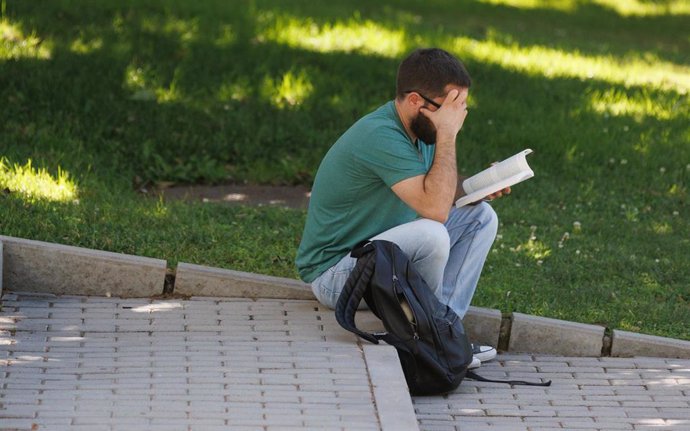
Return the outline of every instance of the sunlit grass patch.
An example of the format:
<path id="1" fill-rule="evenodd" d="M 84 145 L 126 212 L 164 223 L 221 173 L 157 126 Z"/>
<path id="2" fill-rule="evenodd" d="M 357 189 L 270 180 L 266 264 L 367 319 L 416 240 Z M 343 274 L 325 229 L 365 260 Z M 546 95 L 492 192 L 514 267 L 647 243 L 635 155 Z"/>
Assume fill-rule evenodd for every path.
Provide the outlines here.
<path id="1" fill-rule="evenodd" d="M 142 101 L 157 100 L 157 94 L 158 83 L 154 72 L 149 67 L 136 64 L 129 64 L 124 71 L 124 87 L 132 93 L 131 99 Z"/>
<path id="2" fill-rule="evenodd" d="M 35 32 L 28 35 L 25 35 L 18 24 L 13 23 L 6 19 L 0 19 L 0 59 L 9 59 L 28 58 L 47 59 L 51 58 L 52 51 L 50 42 L 39 37 Z"/>
<path id="3" fill-rule="evenodd" d="M 125 70 L 124 82 L 126 87 L 131 90 L 141 90 L 152 86 L 152 82 L 153 78 L 151 72 L 146 67 L 142 67 L 135 64 L 129 64 Z"/>
<path id="4" fill-rule="evenodd" d="M 590 98 L 591 108 L 597 113 L 609 115 L 614 117 L 625 116 L 631 117 L 639 121 L 647 117 L 651 117 L 661 120 L 668 120 L 688 114 L 688 108 L 686 103 L 681 98 L 673 103 L 661 103 L 656 99 L 646 94 L 632 94 L 616 89 L 605 89 L 607 90 L 595 91 L 590 94 Z"/>
<path id="5" fill-rule="evenodd" d="M 550 9 L 564 11 L 572 11 L 576 6 L 576 2 L 573 0 L 479 0 L 480 2 L 488 4 L 501 5 L 522 9 Z"/>
<path id="6" fill-rule="evenodd" d="M 90 26 L 78 30 L 78 35 L 69 43 L 68 43 L 70 51 L 76 54 L 80 54 L 84 55 L 93 53 L 104 48 L 104 40 L 103 38 L 104 32 L 96 26 Z"/>
<path id="7" fill-rule="evenodd" d="M 593 0 L 593 2 L 612 9 L 621 15 L 626 16 L 643 16 L 666 15 L 683 15 L 690 14 L 690 3 L 686 0 L 668 0 L 664 1 L 636 0 Z"/>
<path id="8" fill-rule="evenodd" d="M 248 77 L 237 77 L 222 84 L 218 90 L 217 97 L 220 101 L 228 101 L 232 100 L 239 101 L 245 100 L 250 97 L 251 85 Z"/>
<path id="9" fill-rule="evenodd" d="M 659 222 L 653 221 L 651 224 L 651 228 L 653 232 L 659 235 L 668 235 L 672 233 L 673 229 L 668 222 Z"/>
<path id="10" fill-rule="evenodd" d="M 141 101 L 156 101 L 160 103 L 176 101 L 183 97 L 174 78 L 169 85 L 161 85 L 160 79 L 154 71 L 146 65 L 141 66 L 134 64 L 130 64 L 125 70 L 124 83 L 124 87 L 132 93 L 130 99 Z"/>
<path id="11" fill-rule="evenodd" d="M 683 185 L 682 184 L 674 183 L 669 188 L 667 193 L 669 197 L 674 197 L 681 198 L 687 195 L 687 188 Z"/>
<path id="12" fill-rule="evenodd" d="M 237 41 L 237 35 L 235 29 L 230 25 L 225 24 L 220 27 L 220 35 L 216 38 L 215 43 L 218 47 L 225 48 L 230 46 Z"/>
<path id="13" fill-rule="evenodd" d="M 373 54 L 394 59 L 407 51 L 406 34 L 402 29 L 390 29 L 374 21 L 362 19 L 356 15 L 348 19 L 320 25 L 311 18 L 300 18 L 287 15 L 276 15 L 272 13 L 266 13 L 259 17 L 259 23 L 265 29 L 258 34 L 258 40 L 271 41 L 317 52 L 360 52 L 366 54 Z"/>
<path id="14" fill-rule="evenodd" d="M 70 46 L 70 51 L 80 54 L 87 54 L 102 48 L 103 46 L 103 40 L 99 37 L 91 39 L 87 39 L 80 37 L 72 42 Z"/>
<path id="15" fill-rule="evenodd" d="M 58 167 L 58 172 L 55 178 L 43 168 L 33 168 L 31 159 L 24 165 L 16 164 L 11 164 L 5 157 L 0 160 L 0 188 L 21 195 L 27 200 L 31 201 L 38 200 L 44 200 L 68 202 L 74 200 L 77 196 L 77 187 L 67 172 Z"/>
<path id="16" fill-rule="evenodd" d="M 535 260 L 538 264 L 542 263 L 544 259 L 550 256 L 552 252 L 551 248 L 541 241 L 537 239 L 536 234 L 537 226 L 532 226 L 530 230 L 530 238 L 525 242 L 520 244 L 516 247 L 510 250 L 514 252 L 523 254 L 529 258 Z"/>
<path id="17" fill-rule="evenodd" d="M 179 84 L 180 71 L 184 62 L 185 54 L 190 52 L 190 46 L 199 39 L 199 22 L 197 18 L 186 19 L 167 14 L 152 14 L 141 19 L 139 25 L 148 44 L 155 40 L 167 40 L 169 45 L 164 48 L 177 50 L 175 54 L 177 63 L 171 77 L 166 71 L 167 67 L 162 67 L 153 54 L 144 49 L 141 56 L 134 56 L 131 62 L 125 69 L 123 79 L 123 87 L 131 93 L 130 99 L 140 101 L 154 101 L 161 103 L 183 101 L 185 93 Z M 119 15 L 113 20 L 113 26 L 116 32 L 123 33 L 128 24 L 126 19 Z M 220 39 L 223 43 L 230 43 L 232 38 L 231 27 L 225 26 Z"/>
<path id="18" fill-rule="evenodd" d="M 306 70 L 302 69 L 298 71 L 289 71 L 280 78 L 275 80 L 269 77 L 265 78 L 262 89 L 262 96 L 268 100 L 275 106 L 279 108 L 286 108 L 300 105 L 313 92 L 313 86 Z"/>
<path id="19" fill-rule="evenodd" d="M 690 14 L 690 3 L 686 0 L 648 1 L 642 0 L 592 0 L 592 2 L 606 8 L 610 9 L 623 16 L 643 16 L 666 15 L 675 15 Z M 570 12 L 574 11 L 578 6 L 579 1 L 573 0 L 479 0 L 483 3 L 498 5 L 502 5 L 522 9 L 549 9 Z"/>
<path id="20" fill-rule="evenodd" d="M 488 40 L 478 40 L 463 36 L 451 40 L 448 48 L 464 58 L 471 57 L 480 62 L 490 63 L 518 72 L 549 77 L 561 77 L 600 80 L 615 84 L 648 86 L 666 90 L 671 89 L 685 95 L 690 89 L 690 67 L 675 64 L 662 60 L 651 53 L 627 55 L 621 58 L 611 55 L 589 55 L 574 51 L 566 51 L 539 45 L 523 46 L 514 42 L 503 42 L 500 32 L 490 30 Z"/>

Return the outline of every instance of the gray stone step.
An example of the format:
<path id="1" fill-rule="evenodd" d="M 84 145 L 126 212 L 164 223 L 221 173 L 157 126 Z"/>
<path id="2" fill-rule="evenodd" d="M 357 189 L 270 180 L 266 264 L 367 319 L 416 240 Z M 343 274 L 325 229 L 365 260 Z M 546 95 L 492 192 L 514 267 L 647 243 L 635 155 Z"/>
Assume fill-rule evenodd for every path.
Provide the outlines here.
<path id="1" fill-rule="evenodd" d="M 131 297 L 147 297 L 163 293 L 167 264 L 164 260 L 123 254 L 5 236 L 0 236 L 3 247 L 2 284 L 4 289 L 14 291 L 28 291 L 49 293 Z"/>

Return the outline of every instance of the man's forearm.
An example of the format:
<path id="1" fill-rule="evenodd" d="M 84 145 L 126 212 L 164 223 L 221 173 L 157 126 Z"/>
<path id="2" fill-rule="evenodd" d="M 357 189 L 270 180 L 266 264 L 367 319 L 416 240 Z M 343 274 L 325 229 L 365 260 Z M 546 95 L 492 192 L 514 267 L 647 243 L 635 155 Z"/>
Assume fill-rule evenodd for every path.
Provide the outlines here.
<path id="1" fill-rule="evenodd" d="M 457 166 L 455 144 L 455 139 L 450 137 L 446 137 L 438 140 L 436 144 L 436 150 L 433 163 L 425 178 L 424 185 L 425 192 L 430 198 L 437 210 L 447 216 L 453 203 L 458 184 Z"/>

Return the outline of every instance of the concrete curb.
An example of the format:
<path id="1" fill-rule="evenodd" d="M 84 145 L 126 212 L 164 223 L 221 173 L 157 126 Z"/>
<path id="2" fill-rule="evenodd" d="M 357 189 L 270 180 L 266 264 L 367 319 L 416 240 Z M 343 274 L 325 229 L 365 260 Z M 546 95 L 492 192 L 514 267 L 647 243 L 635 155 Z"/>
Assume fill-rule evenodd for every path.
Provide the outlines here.
<path id="1" fill-rule="evenodd" d="M 554 354 L 566 356 L 600 356 L 603 348 L 604 327 L 533 316 L 517 313 L 512 313 L 512 323 L 509 344 L 509 352 L 523 352 L 547 354 Z"/>
<path id="2" fill-rule="evenodd" d="M 3 291 L 3 281 L 4 275 L 3 277 L 4 272 L 3 267 L 3 257 L 4 253 L 3 251 L 4 247 L 2 239 L 0 237 L 0 297 L 2 297 Z"/>
<path id="3" fill-rule="evenodd" d="M 391 366 L 391 364 L 399 364 L 399 359 L 395 347 L 383 345 L 362 345 L 363 351 L 370 377 L 370 383 L 379 416 L 381 431 L 418 431 L 419 427 L 415 411 L 401 366 Z"/>
<path id="4" fill-rule="evenodd" d="M 104 296 L 147 297 L 162 293 L 167 265 L 165 260 L 156 259 L 31 240 L 0 236 L 3 246 L 3 286 L 14 291 L 30 291 L 57 294 L 74 294 Z"/>
<path id="5" fill-rule="evenodd" d="M 498 310 L 471 306 L 463 319 L 463 325 L 469 338 L 473 342 L 493 346 L 499 346 L 502 321 L 502 313 Z"/>
<path id="6" fill-rule="evenodd" d="M 167 266 L 165 260 L 142 257 L 4 236 L 0 236 L 0 296 L 4 290 L 48 293 L 58 295 L 70 294 L 81 295 L 133 297 L 149 297 L 163 294 Z M 497 310 L 471 306 L 463 321 L 469 337 L 474 342 L 495 346 L 504 351 L 537 353 L 567 356 L 649 356 L 679 358 L 690 358 L 690 341 L 627 332 L 614 329 L 612 340 L 606 333 L 606 328 L 602 327 L 516 313 L 504 316 Z M 253 298 L 300 299 L 315 300 L 310 286 L 297 280 L 210 267 L 180 262 L 174 280 L 165 292 L 189 296 L 237 297 Z"/>
<path id="7" fill-rule="evenodd" d="M 618 357 L 653 356 L 657 357 L 676 358 L 690 359 L 690 341 L 678 340 L 669 338 L 636 333 L 619 330 L 613 330 L 611 356 Z"/>
<path id="8" fill-rule="evenodd" d="M 295 280 L 204 266 L 180 262 L 177 267 L 174 286 L 174 293 L 183 295 L 200 296 L 293 299 L 315 299 L 309 285 Z"/>

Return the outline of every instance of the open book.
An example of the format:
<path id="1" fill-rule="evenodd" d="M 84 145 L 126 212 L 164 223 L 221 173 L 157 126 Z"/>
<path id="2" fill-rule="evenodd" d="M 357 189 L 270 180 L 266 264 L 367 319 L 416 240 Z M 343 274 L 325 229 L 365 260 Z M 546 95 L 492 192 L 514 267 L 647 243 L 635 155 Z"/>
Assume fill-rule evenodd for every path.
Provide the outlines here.
<path id="1" fill-rule="evenodd" d="M 526 149 L 502 161 L 464 180 L 462 186 L 466 194 L 455 202 L 456 207 L 460 207 L 479 200 L 491 194 L 533 177 L 534 173 L 527 163 L 526 156 L 533 151 L 530 149 Z"/>

